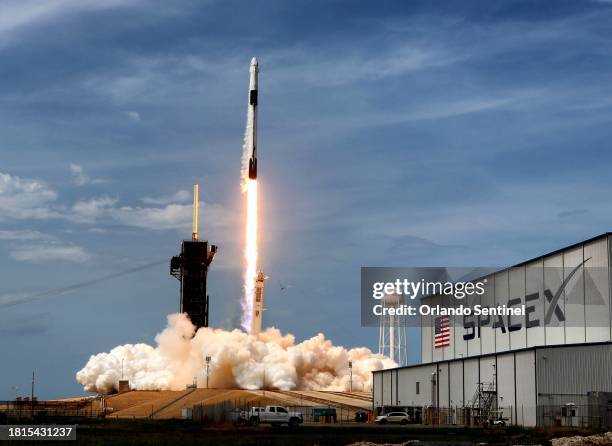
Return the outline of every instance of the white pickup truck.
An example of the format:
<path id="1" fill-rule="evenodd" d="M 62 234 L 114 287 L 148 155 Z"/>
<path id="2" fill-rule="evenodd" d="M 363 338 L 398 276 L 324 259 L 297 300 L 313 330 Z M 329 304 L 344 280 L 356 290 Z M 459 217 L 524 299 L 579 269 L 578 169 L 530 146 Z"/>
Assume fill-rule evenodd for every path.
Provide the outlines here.
<path id="1" fill-rule="evenodd" d="M 303 422 L 303 415 L 299 412 L 290 412 L 285 408 L 281 406 L 267 406 L 263 407 L 254 407 L 240 415 L 244 421 L 252 425 L 263 424 L 270 424 L 274 426 L 279 426 L 283 424 L 286 424 L 291 427 L 296 427 Z"/>

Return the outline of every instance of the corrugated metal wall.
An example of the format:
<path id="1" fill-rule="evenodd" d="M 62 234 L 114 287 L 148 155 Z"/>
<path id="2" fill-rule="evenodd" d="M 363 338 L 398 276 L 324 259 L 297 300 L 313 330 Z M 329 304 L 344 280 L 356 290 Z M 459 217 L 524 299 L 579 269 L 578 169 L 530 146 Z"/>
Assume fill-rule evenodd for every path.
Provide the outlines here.
<path id="1" fill-rule="evenodd" d="M 585 276 L 586 330 L 586 342 L 597 342 L 610 340 L 610 301 L 604 298 L 610 295 L 609 267 L 609 260 L 607 247 L 605 243 L 595 241 L 584 245 L 584 257 L 592 268 L 592 277 Z"/>
<path id="2" fill-rule="evenodd" d="M 572 402 L 577 404 L 584 401 L 587 393 L 593 391 L 612 392 L 612 343 L 608 344 L 544 347 L 514 352 L 499 353 L 494 355 L 378 372 L 374 372 L 374 406 L 393 405 L 428 406 L 437 404 L 441 407 L 470 405 L 479 383 L 497 383 L 498 405 L 512 408 L 512 419 L 519 424 L 527 426 L 536 426 L 537 406 L 561 405 Z M 438 387 L 432 385 L 432 376 L 437 371 Z M 417 382 L 420 391 L 417 395 Z"/>
<path id="3" fill-rule="evenodd" d="M 468 360 L 463 361 L 464 365 L 464 393 L 465 397 L 466 405 L 469 405 L 474 395 L 477 388 L 478 382 L 480 381 L 479 362 L 479 358 L 466 359 Z"/>
<path id="4" fill-rule="evenodd" d="M 536 381 L 534 378 L 536 374 L 535 365 L 535 350 L 515 353 L 515 368 L 516 378 L 515 383 L 516 389 L 516 401 L 515 418 L 518 424 L 526 426 L 535 426 L 537 418 L 536 403 Z"/>
<path id="5" fill-rule="evenodd" d="M 487 307 L 508 304 L 510 299 L 520 299 L 521 304 L 534 307 L 528 317 L 533 326 L 527 327 L 527 317 L 471 316 L 481 326 L 472 340 L 463 340 L 467 330 L 463 328 L 464 321 L 462 316 L 452 317 L 451 345 L 445 348 L 433 349 L 433 316 L 424 317 L 421 338 L 421 358 L 423 363 L 522 349 L 526 347 L 612 341 L 612 317 L 610 264 L 612 239 L 605 235 L 596 239 L 518 266 L 487 276 L 484 295 L 461 302 L 471 306 L 478 303 Z M 565 285 L 556 304 L 562 312 L 561 317 L 553 310 L 552 315 L 545 323 L 554 295 Z M 439 296 L 427 299 L 430 305 L 443 304 Z M 509 330 L 511 325 L 515 327 L 521 323 L 520 330 Z M 575 269 L 584 263 L 584 268 Z M 527 302 L 527 295 L 533 298 Z"/>
<path id="6" fill-rule="evenodd" d="M 612 345 L 608 344 L 596 345 L 569 346 L 561 348 L 538 349 L 536 358 L 537 378 L 538 404 L 546 404 L 546 401 L 540 401 L 540 397 L 544 398 L 550 394 L 579 394 L 583 395 L 590 391 L 612 391 Z"/>
<path id="7" fill-rule="evenodd" d="M 463 362 L 461 361 L 452 361 L 450 364 L 450 394 L 451 406 L 456 406 L 454 405 L 463 406 L 464 404 L 464 389 Z"/>

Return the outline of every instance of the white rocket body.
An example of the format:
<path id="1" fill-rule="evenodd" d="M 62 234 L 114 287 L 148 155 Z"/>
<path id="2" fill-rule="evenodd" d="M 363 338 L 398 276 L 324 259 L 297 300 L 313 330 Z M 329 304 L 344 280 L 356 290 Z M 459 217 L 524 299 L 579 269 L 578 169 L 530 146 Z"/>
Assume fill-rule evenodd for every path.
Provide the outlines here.
<path id="1" fill-rule="evenodd" d="M 257 179 L 257 115 L 258 93 L 258 64 L 257 60 L 254 56 L 250 65 L 250 79 L 249 86 L 248 109 L 249 118 L 252 123 L 252 126 L 250 130 L 250 135 L 247 136 L 247 151 L 249 158 L 249 169 L 248 173 L 249 179 Z"/>

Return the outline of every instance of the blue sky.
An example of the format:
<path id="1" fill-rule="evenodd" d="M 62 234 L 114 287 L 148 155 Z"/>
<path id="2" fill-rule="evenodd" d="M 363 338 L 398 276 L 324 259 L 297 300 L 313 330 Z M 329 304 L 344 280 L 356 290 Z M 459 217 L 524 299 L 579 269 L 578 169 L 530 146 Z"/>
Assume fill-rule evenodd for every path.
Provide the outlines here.
<path id="1" fill-rule="evenodd" d="M 603 1 L 357 2 L 341 1 L 189 2 L 58 0 L 0 0 L 0 264 L 3 272 L 0 302 L 166 259 L 177 253 L 180 239 L 190 234 L 190 187 L 199 181 L 204 202 L 202 232 L 221 247 L 210 274 L 211 323 L 228 329 L 236 325 L 241 291 L 242 199 L 239 188 L 240 157 L 245 120 L 249 60 L 254 55 L 260 60 L 259 155 L 263 267 L 269 277 L 265 321 L 302 339 L 322 331 L 338 344 L 376 348 L 377 330 L 359 328 L 359 270 L 360 266 L 505 265 L 515 263 L 611 229 L 612 156 L 610 149 L 612 110 L 612 3 Z M 41 398 L 80 394 L 74 375 L 92 354 L 129 342 L 150 342 L 178 305 L 178 283 L 168 275 L 168 264 L 161 265 L 59 296 L 0 309 L 0 400 L 28 390 L 31 369 L 36 369 Z"/>

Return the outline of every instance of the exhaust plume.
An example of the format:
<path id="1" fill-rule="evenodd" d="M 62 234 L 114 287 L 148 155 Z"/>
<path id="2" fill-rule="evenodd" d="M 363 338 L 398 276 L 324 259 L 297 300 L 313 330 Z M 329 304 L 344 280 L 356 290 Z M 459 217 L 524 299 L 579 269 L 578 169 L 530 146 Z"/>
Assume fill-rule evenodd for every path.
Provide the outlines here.
<path id="1" fill-rule="evenodd" d="M 242 313 L 241 320 L 241 326 L 248 333 L 251 329 L 253 313 L 253 300 L 255 289 L 255 282 L 257 271 L 258 254 L 257 239 L 257 221 L 258 213 L 257 180 L 249 179 L 249 161 L 252 149 L 250 143 L 253 139 L 255 117 L 253 107 L 248 108 L 243 148 L 241 175 L 241 189 L 246 198 L 246 223 L 244 257 L 245 261 L 244 284 L 244 294 L 241 300 Z"/>
<path id="2" fill-rule="evenodd" d="M 366 348 L 347 349 L 340 346 L 335 346 L 321 333 L 297 345 L 292 334 L 282 335 L 278 329 L 269 328 L 257 335 L 251 335 L 237 329 L 230 331 L 205 327 L 200 329 L 194 334 L 195 328 L 184 314 L 168 315 L 168 326 L 155 338 L 156 348 L 146 344 L 127 344 L 113 348 L 110 352 L 92 355 L 86 365 L 76 374 L 76 378 L 86 391 L 107 394 L 118 390 L 118 381 L 123 378 L 130 381 L 131 388 L 138 390 L 182 390 L 197 377 L 199 384 L 206 381 L 205 356 L 211 356 L 209 376 L 209 386 L 215 388 L 269 389 L 286 390 L 323 390 L 346 391 L 350 388 L 349 359 L 353 365 L 353 390 L 358 391 L 369 391 L 371 387 L 372 371 L 397 366 L 395 362 Z"/>

